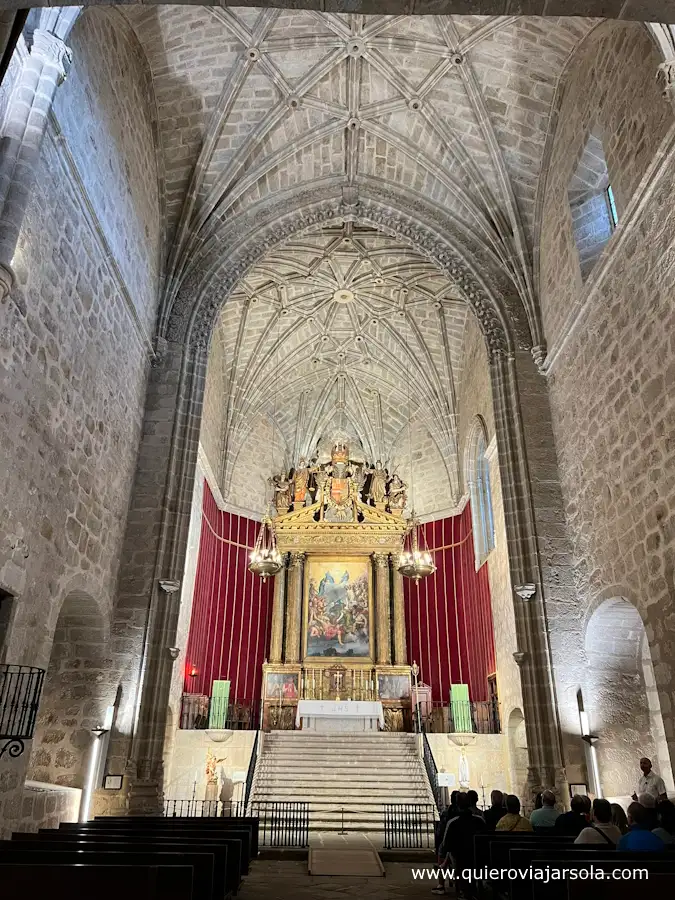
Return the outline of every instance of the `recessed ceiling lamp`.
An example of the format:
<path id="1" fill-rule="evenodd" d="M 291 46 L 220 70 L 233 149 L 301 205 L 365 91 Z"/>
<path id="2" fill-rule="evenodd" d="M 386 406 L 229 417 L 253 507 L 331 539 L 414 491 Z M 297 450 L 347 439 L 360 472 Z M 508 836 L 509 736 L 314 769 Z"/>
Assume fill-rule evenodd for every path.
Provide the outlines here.
<path id="1" fill-rule="evenodd" d="M 336 303 L 341 304 L 348 304 L 354 302 L 355 298 L 354 294 L 351 290 L 343 288 L 336 290 L 333 294 L 333 299 Z"/>

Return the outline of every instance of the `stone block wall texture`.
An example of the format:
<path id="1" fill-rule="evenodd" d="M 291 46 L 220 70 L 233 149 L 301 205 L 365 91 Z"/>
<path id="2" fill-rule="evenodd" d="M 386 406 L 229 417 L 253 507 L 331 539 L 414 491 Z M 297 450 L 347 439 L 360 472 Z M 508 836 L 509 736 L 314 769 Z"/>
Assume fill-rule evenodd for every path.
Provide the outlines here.
<path id="1" fill-rule="evenodd" d="M 10 299 L 0 307 L 0 508 L 4 525 L 0 541 L 0 585 L 14 595 L 16 612 L 9 639 L 8 661 L 48 667 L 59 613 L 69 595 L 88 595 L 105 626 L 109 625 L 142 420 L 156 277 L 156 241 L 136 232 L 131 242 L 141 257 L 125 259 L 123 243 L 100 229 L 95 205 L 77 161 L 96 175 L 102 192 L 130 219 L 130 236 L 137 221 L 156 222 L 159 214 L 157 195 L 139 185 L 157 183 L 146 140 L 151 142 L 145 85 L 131 91 L 132 79 L 139 74 L 139 59 L 123 58 L 124 74 L 118 70 L 125 45 L 105 13 L 93 10 L 83 16 L 72 35 L 75 45 L 91 48 L 78 61 L 79 75 L 60 86 L 63 142 L 49 126 L 14 261 L 17 283 Z M 115 699 L 114 677 L 101 692 L 101 658 L 105 669 L 126 648 L 112 644 L 94 665 L 88 677 L 81 674 L 93 660 L 83 634 L 70 661 L 77 713 L 67 717 L 73 736 Z M 17 822 L 21 817 L 21 787 L 31 748 L 19 760 L 0 762 L 0 820 Z M 49 760 L 66 778 L 79 766 L 81 747 L 64 734 L 63 756 Z M 110 145 L 109 136 L 132 130 L 140 139 L 135 152 L 143 157 L 127 160 L 128 144 Z M 80 101 L 67 95 L 80 90 L 85 83 L 90 97 L 76 119 L 72 111 Z M 124 284 L 117 274 L 126 264 L 137 280 Z M 126 175 L 126 188 L 110 163 L 113 154 Z M 108 221 L 123 235 L 123 219 Z M 98 708 L 83 709 L 95 697 Z"/>
<path id="2" fill-rule="evenodd" d="M 21 818 L 16 829 L 20 832 L 36 832 L 43 828 L 56 829 L 61 822 L 77 822 L 80 804 L 81 790 L 67 787 L 55 788 L 53 785 L 30 781 L 24 785 L 21 809 Z"/>
<path id="3" fill-rule="evenodd" d="M 639 25 L 607 22 L 597 27 L 583 42 L 575 53 L 563 80 L 559 96 L 558 126 L 551 146 L 541 215 L 540 250 L 540 296 L 542 319 L 549 349 L 555 346 L 565 329 L 565 324 L 578 307 L 582 293 L 581 272 L 574 238 L 568 188 L 591 132 L 600 137 L 620 219 L 673 120 L 671 108 L 660 95 L 655 74 L 662 59 L 645 28 Z"/>
<path id="4" fill-rule="evenodd" d="M 578 746 L 577 689 L 592 692 L 587 682 L 588 657 L 584 649 L 588 620 L 601 602 L 623 596 L 636 607 L 645 624 L 667 739 L 672 753 L 675 742 L 672 717 L 675 599 L 673 544 L 675 499 L 673 430 L 675 426 L 675 361 L 672 248 L 675 220 L 671 200 L 675 182 L 672 154 L 666 156 L 652 180 L 648 197 L 640 207 L 631 202 L 673 120 L 671 109 L 660 95 L 653 76 L 660 58 L 640 26 L 603 23 L 571 61 L 564 86 L 558 128 L 554 135 L 542 217 L 541 246 L 541 303 L 547 342 L 554 354 L 548 371 L 551 411 L 568 533 L 572 543 L 574 596 L 547 609 L 563 729 Z M 615 188 L 621 223 L 582 289 L 566 199 L 568 176 L 592 126 L 601 125 L 610 181 Z M 612 781 L 634 781 L 636 760 L 654 744 L 650 728 L 609 735 L 607 753 L 622 759 L 621 767 L 613 766 Z M 625 673 L 612 690 L 612 703 L 628 715 L 632 707 L 630 691 L 636 676 Z M 571 782 L 585 773 L 580 751 L 567 773 Z M 589 711 L 602 724 L 600 707 Z"/>

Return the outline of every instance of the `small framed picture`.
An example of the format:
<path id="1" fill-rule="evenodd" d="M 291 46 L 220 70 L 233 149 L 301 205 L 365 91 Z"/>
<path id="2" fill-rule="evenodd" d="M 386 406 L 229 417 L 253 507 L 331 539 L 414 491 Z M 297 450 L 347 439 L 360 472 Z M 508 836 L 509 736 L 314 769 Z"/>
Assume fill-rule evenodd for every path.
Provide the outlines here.
<path id="1" fill-rule="evenodd" d="M 588 788 L 587 784 L 569 784 L 570 796 L 579 795 L 583 796 L 588 794 Z"/>
<path id="2" fill-rule="evenodd" d="M 106 790 L 122 790 L 123 775 L 105 775 L 103 783 L 103 788 Z"/>

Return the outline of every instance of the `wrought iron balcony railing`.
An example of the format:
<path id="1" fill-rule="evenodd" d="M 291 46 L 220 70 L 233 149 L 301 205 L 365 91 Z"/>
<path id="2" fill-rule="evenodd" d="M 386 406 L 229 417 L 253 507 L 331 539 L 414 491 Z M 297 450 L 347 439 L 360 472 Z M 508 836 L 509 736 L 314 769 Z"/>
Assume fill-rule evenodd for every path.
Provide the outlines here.
<path id="1" fill-rule="evenodd" d="M 420 724 L 422 731 L 429 733 L 458 733 L 501 734 L 501 724 L 499 706 L 498 702 L 490 700 L 486 701 L 451 701 L 446 703 L 437 701 L 421 701 L 414 717 L 415 731 Z"/>
<path id="2" fill-rule="evenodd" d="M 14 759 L 23 753 L 26 741 L 33 737 L 39 702 L 45 675 L 44 670 L 35 667 L 4 664 L 0 666 L 0 758 L 6 753 Z"/>
<path id="3" fill-rule="evenodd" d="M 260 726 L 260 702 L 229 700 L 218 697 L 211 698 L 202 694 L 183 694 L 181 708 L 180 728 L 184 730 L 215 729 L 238 730 L 257 730 Z"/>

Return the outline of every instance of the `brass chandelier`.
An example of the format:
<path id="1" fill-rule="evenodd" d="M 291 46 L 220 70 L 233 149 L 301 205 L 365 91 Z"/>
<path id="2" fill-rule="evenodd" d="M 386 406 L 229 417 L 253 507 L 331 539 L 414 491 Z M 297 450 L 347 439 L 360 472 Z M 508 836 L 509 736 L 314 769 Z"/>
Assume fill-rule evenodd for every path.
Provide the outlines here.
<path id="1" fill-rule="evenodd" d="M 408 368 L 408 433 L 410 472 L 410 480 L 412 507 L 409 522 L 397 568 L 402 575 L 411 579 L 418 583 L 421 579 L 434 573 L 437 569 L 422 533 L 422 539 L 425 545 L 423 549 L 420 549 L 420 523 L 415 514 L 414 505 L 414 471 L 411 434 L 412 416 L 410 382 L 410 372 Z"/>
<path id="2" fill-rule="evenodd" d="M 283 558 L 277 547 L 275 531 L 271 514 L 274 508 L 272 500 L 269 501 L 269 514 L 264 515 L 254 548 L 250 555 L 250 560 L 248 568 L 251 573 L 259 576 L 264 583 L 268 577 L 275 576 L 283 567 Z M 278 382 L 280 331 L 280 311 L 277 315 L 276 344 L 276 360 L 273 371 L 274 401 L 272 421 L 276 418 Z M 275 440 L 270 444 L 270 469 L 273 464 Z"/>
<path id="3" fill-rule="evenodd" d="M 420 531 L 420 524 L 413 511 L 405 538 L 403 548 L 399 558 L 398 571 L 404 576 L 418 582 L 423 578 L 432 574 L 437 570 L 429 549 L 420 549 L 419 535 Z M 424 537 L 422 533 L 422 541 Z"/>
<path id="4" fill-rule="evenodd" d="M 260 530 L 257 537 L 255 546 L 250 555 L 249 571 L 260 576 L 263 582 L 269 577 L 276 575 L 282 569 L 283 563 L 282 556 L 277 547 L 276 538 L 272 521 L 269 516 L 265 516 L 262 521 Z"/>

